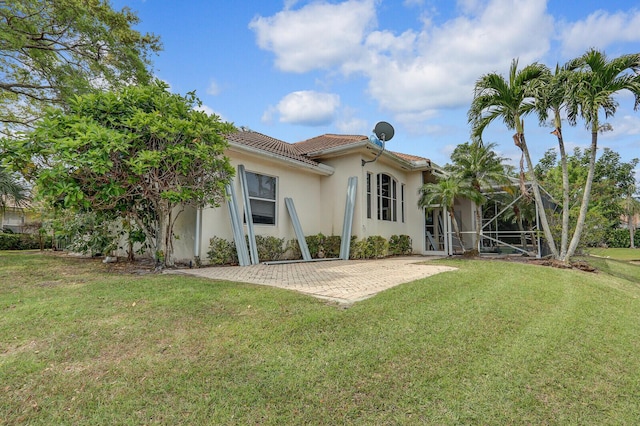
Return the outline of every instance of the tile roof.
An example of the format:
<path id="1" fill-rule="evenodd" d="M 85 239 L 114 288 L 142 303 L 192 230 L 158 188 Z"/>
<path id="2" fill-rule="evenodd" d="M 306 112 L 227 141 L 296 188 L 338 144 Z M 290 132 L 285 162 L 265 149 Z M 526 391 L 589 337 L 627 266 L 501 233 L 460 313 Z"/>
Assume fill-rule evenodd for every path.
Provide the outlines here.
<path id="1" fill-rule="evenodd" d="M 332 148 L 345 147 L 352 145 L 359 145 L 368 141 L 368 137 L 361 135 L 349 135 L 327 134 L 322 135 L 296 143 L 291 144 L 254 131 L 247 130 L 243 130 L 227 135 L 227 141 L 246 146 L 290 159 L 296 160 L 311 165 L 318 166 L 320 163 L 310 158 L 314 153 L 318 153 Z M 429 162 L 428 158 L 391 151 L 387 151 L 402 160 L 412 163 L 425 161 Z"/>
<path id="2" fill-rule="evenodd" d="M 407 154 L 392 151 L 388 151 L 390 152 L 396 156 L 406 161 L 413 162 L 421 161 L 425 161 L 430 162 L 430 160 L 424 157 L 423 157 Z"/>
<path id="3" fill-rule="evenodd" d="M 324 150 L 336 147 L 358 143 L 369 139 L 365 136 L 361 135 L 347 135 L 325 134 L 293 144 L 301 153 L 307 154 Z"/>
<path id="4" fill-rule="evenodd" d="M 230 142 L 236 143 L 261 150 L 305 163 L 312 165 L 318 165 L 319 163 L 303 155 L 294 145 L 265 135 L 254 131 L 239 131 L 227 135 L 226 139 Z"/>

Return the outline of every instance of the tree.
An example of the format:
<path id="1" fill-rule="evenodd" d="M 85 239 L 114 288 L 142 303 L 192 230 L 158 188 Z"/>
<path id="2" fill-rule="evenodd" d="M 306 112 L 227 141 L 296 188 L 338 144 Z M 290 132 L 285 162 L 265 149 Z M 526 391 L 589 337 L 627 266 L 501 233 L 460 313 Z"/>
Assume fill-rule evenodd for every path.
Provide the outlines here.
<path id="1" fill-rule="evenodd" d="M 447 170 L 460 178 L 463 184 L 475 190 L 474 201 L 477 201 L 475 210 L 476 220 L 476 250 L 480 253 L 481 246 L 482 216 L 482 207 L 486 202 L 486 197 L 482 196 L 483 193 L 492 192 L 496 185 L 506 184 L 508 181 L 503 164 L 504 158 L 498 156 L 494 150 L 496 143 L 484 144 L 477 140 L 473 142 L 461 144 L 456 147 L 451 156 L 452 163 L 446 167 Z"/>
<path id="2" fill-rule="evenodd" d="M 71 95 L 85 93 L 95 88 L 106 89 L 133 83 L 147 83 L 151 80 L 148 70 L 150 53 L 159 51 L 160 45 L 157 37 L 150 34 L 142 34 L 130 28 L 139 22 L 138 17 L 127 8 L 115 12 L 107 0 L 5 0 L 0 2 L 0 111 L 0 131 L 8 135 L 17 129 L 31 128 L 47 106 L 63 104 Z"/>
<path id="3" fill-rule="evenodd" d="M 640 103 L 640 54 L 629 54 L 620 56 L 609 61 L 605 54 L 595 49 L 590 49 L 582 56 L 568 63 L 566 68 L 572 71 L 568 87 L 567 100 L 567 116 L 570 123 L 575 123 L 578 117 L 582 118 L 587 128 L 591 130 L 591 142 L 588 172 L 583 192 L 582 200 L 575 230 L 563 261 L 568 261 L 578 246 L 584 226 L 590 199 L 593 180 L 595 174 L 598 137 L 599 132 L 610 127 L 601 121 L 600 110 L 608 118 L 613 116 L 617 110 L 618 104 L 613 95 L 623 90 L 628 90 L 635 96 L 634 109 L 637 109 Z"/>
<path id="4" fill-rule="evenodd" d="M 566 151 L 562 131 L 562 114 L 567 102 L 568 83 L 570 79 L 570 70 L 565 66 L 561 67 L 557 64 L 553 75 L 549 74 L 546 78 L 542 78 L 535 92 L 536 105 L 536 109 L 541 125 L 545 122 L 550 114 L 552 117 L 552 124 L 554 129 L 551 133 L 556 136 L 560 155 L 560 162 L 562 181 L 562 214 L 561 227 L 560 250 L 558 257 L 563 260 L 566 257 L 568 248 L 568 240 L 570 221 L 570 202 L 569 177 Z"/>
<path id="5" fill-rule="evenodd" d="M 514 143 L 522 151 L 521 168 L 521 188 L 523 195 L 527 193 L 524 183 L 524 160 L 526 160 L 535 201 L 540 215 L 540 220 L 546 240 L 554 257 L 559 257 L 545 211 L 543 201 L 534 171 L 534 166 L 532 162 L 525 138 L 523 117 L 534 110 L 535 104 L 533 97 L 542 80 L 548 76 L 548 69 L 543 65 L 536 63 L 529 65 L 518 71 L 518 60 L 514 59 L 511 64 L 508 80 L 496 73 L 486 74 L 476 81 L 474 91 L 474 97 L 468 113 L 468 119 L 472 126 L 473 136 L 480 138 L 485 128 L 496 119 L 501 119 L 508 128 L 516 132 L 513 136 Z"/>
<path id="6" fill-rule="evenodd" d="M 157 81 L 149 86 L 129 86 L 117 92 L 104 92 L 75 97 L 69 103 L 69 111 L 55 110 L 48 112 L 35 130 L 13 144 L 14 164 L 35 180 L 41 194 L 58 208 L 72 208 L 81 211 L 112 211 L 129 220 L 134 219 L 155 243 L 157 261 L 163 265 L 173 265 L 173 225 L 184 206 L 218 205 L 224 199 L 224 188 L 233 175 L 233 170 L 223 152 L 227 145 L 224 135 L 235 130 L 232 124 L 220 122 L 219 117 L 194 110 L 199 101 L 193 92 L 184 96 L 168 93 L 166 84 Z"/>
<path id="7" fill-rule="evenodd" d="M 29 199 L 29 195 L 28 188 L 24 185 L 20 183 L 16 176 L 0 164 L 0 212 L 4 212 L 9 202 L 19 206 Z"/>
<path id="8" fill-rule="evenodd" d="M 436 183 L 426 183 L 419 189 L 420 197 L 418 202 L 418 206 L 423 208 L 430 209 L 438 205 L 444 208 L 448 213 L 451 220 L 454 231 L 461 245 L 463 253 L 466 252 L 463 239 L 455 214 L 454 206 L 456 198 L 466 198 L 479 203 L 483 203 L 483 195 L 464 183 L 458 176 L 451 175 L 437 181 Z"/>
<path id="9" fill-rule="evenodd" d="M 620 202 L 627 227 L 629 229 L 630 239 L 630 248 L 635 248 L 635 243 L 634 239 L 636 227 L 636 217 L 640 212 L 640 201 L 635 196 L 638 188 L 634 185 L 629 185 L 626 189 L 624 197 Z"/>

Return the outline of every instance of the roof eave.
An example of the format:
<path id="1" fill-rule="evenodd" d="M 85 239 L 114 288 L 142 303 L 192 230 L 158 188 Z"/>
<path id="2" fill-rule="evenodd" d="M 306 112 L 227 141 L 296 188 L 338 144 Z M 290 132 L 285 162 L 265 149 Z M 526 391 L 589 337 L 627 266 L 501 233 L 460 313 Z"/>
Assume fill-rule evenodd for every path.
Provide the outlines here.
<path id="1" fill-rule="evenodd" d="M 372 147 L 377 146 L 372 143 L 367 139 L 363 139 L 363 140 L 348 144 L 334 146 L 334 147 L 308 152 L 305 155 L 312 159 L 338 155 L 347 152 L 352 151 L 371 145 Z"/>
<path id="2" fill-rule="evenodd" d="M 303 162 L 267 151 L 261 149 L 248 146 L 237 142 L 229 141 L 229 149 L 257 156 L 261 158 L 267 158 L 287 165 L 296 168 L 312 172 L 320 175 L 327 176 L 331 175 L 336 171 L 333 167 L 320 163 L 315 165 Z"/>

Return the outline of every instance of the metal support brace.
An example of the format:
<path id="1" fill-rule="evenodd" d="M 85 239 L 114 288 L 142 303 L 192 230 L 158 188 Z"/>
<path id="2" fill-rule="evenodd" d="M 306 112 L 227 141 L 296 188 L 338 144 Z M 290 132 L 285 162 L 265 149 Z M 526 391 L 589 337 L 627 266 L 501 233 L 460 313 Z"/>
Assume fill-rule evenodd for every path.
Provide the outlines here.
<path id="1" fill-rule="evenodd" d="M 308 261 L 312 260 L 304 234 L 300 224 L 294 204 L 292 198 L 284 197 L 285 204 L 290 215 L 299 245 L 303 258 L 303 260 Z"/>
<path id="2" fill-rule="evenodd" d="M 240 179 L 241 187 L 244 203 L 244 210 L 246 219 L 250 253 L 251 257 L 251 263 L 255 265 L 259 263 L 259 260 L 255 235 L 254 231 L 251 207 L 250 203 L 248 186 L 246 176 L 244 165 L 238 165 L 238 175 Z"/>
<path id="3" fill-rule="evenodd" d="M 231 219 L 232 229 L 238 257 L 240 267 L 241 266 L 247 266 L 250 264 L 248 251 L 246 245 L 242 228 L 242 224 L 239 213 L 235 191 L 232 185 L 227 184 L 225 188 L 227 195 L 229 198 L 227 202 L 228 207 Z"/>
<path id="4" fill-rule="evenodd" d="M 356 196 L 357 182 L 357 177 L 353 176 L 349 178 L 348 183 L 345 211 L 341 241 L 340 258 L 348 261 L 350 253 L 350 247 L 352 227 Z"/>

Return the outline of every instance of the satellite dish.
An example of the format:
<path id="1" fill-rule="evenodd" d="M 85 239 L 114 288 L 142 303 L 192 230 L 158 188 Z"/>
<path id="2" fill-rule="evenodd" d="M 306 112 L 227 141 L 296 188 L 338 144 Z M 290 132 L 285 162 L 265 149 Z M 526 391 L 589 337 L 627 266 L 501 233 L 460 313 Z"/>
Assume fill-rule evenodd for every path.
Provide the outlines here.
<path id="1" fill-rule="evenodd" d="M 387 122 L 382 121 L 377 123 L 374 129 L 374 132 L 379 139 L 384 142 L 392 139 L 394 135 L 394 129 L 392 125 Z"/>

